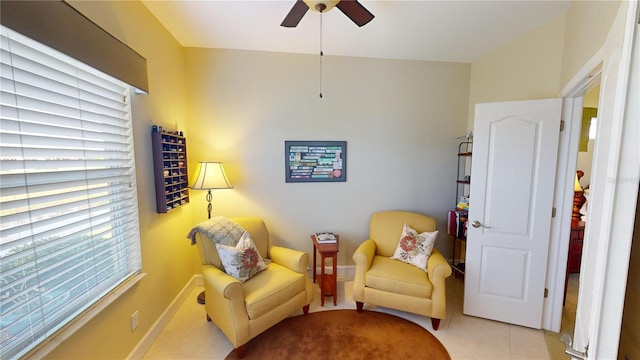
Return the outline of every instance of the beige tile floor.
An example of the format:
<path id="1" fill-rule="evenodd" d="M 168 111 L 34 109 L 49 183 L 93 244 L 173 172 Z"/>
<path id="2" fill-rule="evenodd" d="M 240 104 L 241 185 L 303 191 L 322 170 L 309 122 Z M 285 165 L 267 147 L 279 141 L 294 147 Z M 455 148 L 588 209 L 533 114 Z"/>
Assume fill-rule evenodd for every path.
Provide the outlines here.
<path id="1" fill-rule="evenodd" d="M 429 318 L 389 309 L 364 305 L 366 310 L 380 311 L 402 317 L 418 324 L 434 334 L 448 350 L 452 359 L 531 359 L 535 360 L 552 359 L 545 340 L 545 332 L 464 315 L 462 311 L 464 285 L 461 279 L 452 277 L 447 279 L 447 319 L 443 320 L 438 331 L 433 331 Z M 203 287 L 196 287 L 188 298 L 182 305 L 144 357 L 145 360 L 168 359 L 223 359 L 233 348 L 231 344 L 214 324 L 206 321 L 203 307 L 194 300 Z M 352 300 L 352 281 L 345 279 L 338 279 L 338 303 L 335 307 L 330 297 L 326 299 L 324 307 L 320 307 L 320 295 L 317 287 L 316 297 L 310 308 L 311 312 L 336 309 L 355 309 L 355 304 Z"/>

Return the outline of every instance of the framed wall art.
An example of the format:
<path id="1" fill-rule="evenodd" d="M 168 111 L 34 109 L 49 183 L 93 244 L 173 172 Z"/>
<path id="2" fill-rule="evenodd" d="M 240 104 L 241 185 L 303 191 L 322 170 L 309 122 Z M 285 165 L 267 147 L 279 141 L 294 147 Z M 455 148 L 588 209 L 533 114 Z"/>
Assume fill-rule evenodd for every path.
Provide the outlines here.
<path id="1" fill-rule="evenodd" d="M 287 183 L 292 182 L 346 182 L 346 141 L 285 141 L 285 179 Z"/>

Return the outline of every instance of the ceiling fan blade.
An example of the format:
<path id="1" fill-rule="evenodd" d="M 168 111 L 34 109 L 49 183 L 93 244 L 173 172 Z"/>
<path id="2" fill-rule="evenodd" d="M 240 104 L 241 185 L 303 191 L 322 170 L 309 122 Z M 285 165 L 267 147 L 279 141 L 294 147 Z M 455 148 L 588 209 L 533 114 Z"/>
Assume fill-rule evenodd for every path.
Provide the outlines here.
<path id="1" fill-rule="evenodd" d="M 371 21 L 375 16 L 370 12 L 362 5 L 356 0 L 341 0 L 336 6 L 348 17 L 355 23 L 360 27 L 361 27 Z"/>
<path id="2" fill-rule="evenodd" d="M 296 27 L 309 8 L 306 3 L 301 0 L 297 0 L 294 5 L 281 24 L 281 26 L 286 27 Z"/>

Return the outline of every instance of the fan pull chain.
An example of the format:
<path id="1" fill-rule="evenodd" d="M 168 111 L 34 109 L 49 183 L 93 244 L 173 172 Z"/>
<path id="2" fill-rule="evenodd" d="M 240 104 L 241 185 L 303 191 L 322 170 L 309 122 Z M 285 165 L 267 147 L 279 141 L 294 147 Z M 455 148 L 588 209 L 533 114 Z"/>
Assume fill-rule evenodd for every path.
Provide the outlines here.
<path id="1" fill-rule="evenodd" d="M 319 82 L 320 86 L 320 90 L 319 97 L 323 99 L 322 86 L 322 69 L 323 49 L 323 37 L 322 39 L 323 31 L 323 21 L 322 23 L 323 17 L 323 12 L 324 11 L 320 10 L 320 69 L 319 73 L 320 77 Z"/>

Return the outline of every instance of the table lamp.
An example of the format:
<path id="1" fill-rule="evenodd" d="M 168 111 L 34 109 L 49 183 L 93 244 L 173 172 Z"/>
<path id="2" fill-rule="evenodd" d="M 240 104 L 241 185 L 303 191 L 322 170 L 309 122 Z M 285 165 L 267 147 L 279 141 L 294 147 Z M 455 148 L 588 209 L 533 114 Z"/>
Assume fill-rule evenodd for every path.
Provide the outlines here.
<path id="1" fill-rule="evenodd" d="M 198 162 L 193 180 L 189 187 L 195 190 L 208 190 L 206 197 L 208 204 L 207 208 L 208 214 L 208 219 L 211 219 L 212 203 L 212 189 L 229 189 L 233 188 L 224 170 L 223 164 L 219 162 Z"/>
<path id="2" fill-rule="evenodd" d="M 207 209 L 208 215 L 208 219 L 211 219 L 212 203 L 212 189 L 231 189 L 233 187 L 228 179 L 221 162 L 199 162 L 197 165 L 193 182 L 188 186 L 192 189 L 197 190 L 208 190 L 206 197 L 208 204 Z M 197 297 L 198 303 L 203 304 L 205 303 L 205 293 L 203 290 Z"/>

